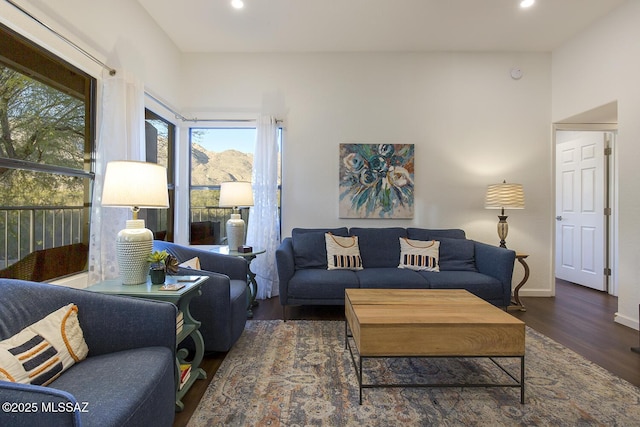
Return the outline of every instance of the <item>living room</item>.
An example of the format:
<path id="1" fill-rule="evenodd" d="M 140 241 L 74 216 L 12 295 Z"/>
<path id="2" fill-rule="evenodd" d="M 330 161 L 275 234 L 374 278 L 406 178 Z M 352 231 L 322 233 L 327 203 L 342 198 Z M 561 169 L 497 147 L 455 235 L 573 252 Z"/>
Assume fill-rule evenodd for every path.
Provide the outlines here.
<path id="1" fill-rule="evenodd" d="M 555 245 L 555 173 L 554 124 L 573 122 L 573 118 L 611 103 L 617 103 L 616 179 L 614 288 L 619 304 L 613 321 L 638 330 L 638 306 L 640 300 L 637 241 L 640 237 L 637 221 L 640 199 L 634 184 L 640 177 L 635 162 L 640 150 L 634 142 L 640 138 L 640 98 L 635 80 L 640 68 L 639 35 L 640 5 L 635 0 L 606 2 L 613 8 L 546 49 L 483 49 L 476 46 L 426 50 L 388 46 L 375 50 L 308 50 L 245 52 L 223 49 L 216 52 L 182 51 L 147 10 L 155 2 L 118 0 L 90 4 L 78 0 L 55 2 L 35 0 L 19 2 L 30 12 L 114 69 L 133 74 L 144 82 L 146 107 L 177 125 L 176 243 L 188 244 L 188 192 L 179 190 L 188 187 L 189 148 L 188 129 L 194 123 L 177 119 L 167 105 L 186 117 L 205 119 L 250 119 L 261 113 L 282 119 L 285 129 L 282 157 L 282 238 L 289 236 L 294 227 L 339 227 L 346 221 L 338 216 L 338 148 L 340 143 L 415 143 L 415 218 L 391 221 L 394 227 L 463 228 L 471 239 L 497 245 L 495 212 L 483 209 L 486 185 L 502 181 L 523 183 L 526 194 L 526 209 L 509 212 L 508 247 L 527 252 L 531 275 L 520 296 L 547 297 L 555 295 L 554 249 Z M 100 80 L 106 74 L 104 69 L 7 2 L 0 3 L 1 22 Z M 387 227 L 390 220 L 348 220 L 348 226 Z M 517 28 L 525 28 L 526 14 L 517 11 L 519 21 L 503 39 L 520 37 Z M 231 13 L 222 27 L 231 26 L 243 16 Z M 524 72 L 520 79 L 513 78 L 509 73 L 516 65 Z M 516 8 L 515 2 L 500 1 L 493 6 Z M 266 21 L 261 23 L 274 32 L 279 21 Z M 603 117 L 592 117 L 586 124 L 602 123 Z M 519 281 L 523 272 L 514 269 L 514 283 Z"/>

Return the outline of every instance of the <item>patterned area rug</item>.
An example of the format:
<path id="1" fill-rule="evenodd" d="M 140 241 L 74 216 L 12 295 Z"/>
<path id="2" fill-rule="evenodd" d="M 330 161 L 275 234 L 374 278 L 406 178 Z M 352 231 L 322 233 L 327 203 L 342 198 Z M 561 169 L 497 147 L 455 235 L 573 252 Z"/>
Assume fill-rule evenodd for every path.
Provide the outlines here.
<path id="1" fill-rule="evenodd" d="M 359 406 L 357 379 L 349 352 L 344 345 L 344 321 L 248 321 L 245 332 L 225 358 L 190 421 L 188 426 L 352 426 L 385 426 L 406 425 L 464 426 L 573 425 L 631 426 L 640 424 L 640 389 L 610 373 L 570 350 L 529 328 L 526 333 L 525 405 L 520 404 L 520 390 L 516 388 L 403 388 L 363 389 L 363 404 Z M 488 359 L 370 359 L 365 364 L 365 378 L 386 381 L 439 382 L 472 381 L 505 382 L 510 379 Z M 519 359 L 500 359 L 501 364 L 519 377 Z"/>

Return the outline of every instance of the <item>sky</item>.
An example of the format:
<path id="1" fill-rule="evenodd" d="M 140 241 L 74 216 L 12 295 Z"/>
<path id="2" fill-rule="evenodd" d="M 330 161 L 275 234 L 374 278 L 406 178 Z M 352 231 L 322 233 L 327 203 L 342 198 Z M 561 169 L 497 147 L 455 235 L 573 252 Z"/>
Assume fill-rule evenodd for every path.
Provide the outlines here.
<path id="1" fill-rule="evenodd" d="M 202 146 L 209 151 L 216 152 L 221 152 L 230 149 L 234 149 L 241 152 L 248 153 L 253 153 L 255 148 L 256 132 L 256 128 L 192 128 L 192 132 L 196 132 L 192 136 L 194 142 Z"/>

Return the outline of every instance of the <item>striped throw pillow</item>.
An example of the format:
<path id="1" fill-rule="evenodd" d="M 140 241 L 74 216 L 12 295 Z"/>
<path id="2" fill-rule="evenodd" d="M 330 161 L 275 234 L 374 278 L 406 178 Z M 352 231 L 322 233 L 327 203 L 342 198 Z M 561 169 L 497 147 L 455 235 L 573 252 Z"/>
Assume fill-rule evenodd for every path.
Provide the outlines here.
<path id="1" fill-rule="evenodd" d="M 358 242 L 358 237 L 354 236 L 346 237 L 336 236 L 331 233 L 325 233 L 325 239 L 326 245 L 328 270 L 338 269 L 359 270 L 363 269 Z"/>
<path id="2" fill-rule="evenodd" d="M 419 271 L 432 271 L 439 272 L 439 265 L 438 263 L 440 242 L 435 240 L 429 241 L 412 240 L 403 237 L 399 238 L 401 250 L 399 268 L 404 269 L 409 269 Z"/>
<path id="3" fill-rule="evenodd" d="M 17 334 L 0 342 L 0 380 L 20 383 L 46 386 L 56 379 L 63 371 L 87 357 L 88 349 L 77 316 L 77 305 L 69 304 L 48 315 L 43 319 L 25 328 Z"/>

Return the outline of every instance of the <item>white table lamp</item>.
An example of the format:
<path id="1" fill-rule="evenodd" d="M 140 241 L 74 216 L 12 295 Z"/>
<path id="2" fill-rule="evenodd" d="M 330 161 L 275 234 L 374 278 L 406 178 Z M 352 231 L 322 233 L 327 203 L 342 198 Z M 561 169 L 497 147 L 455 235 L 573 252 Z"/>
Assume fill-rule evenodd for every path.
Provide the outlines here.
<path id="1" fill-rule="evenodd" d="M 239 212 L 239 207 L 244 207 L 253 206 L 253 192 L 251 182 L 232 181 L 234 182 L 221 182 L 219 204 L 220 207 L 233 207 L 233 212 L 230 219 L 226 222 L 226 232 L 228 245 L 230 250 L 237 250 L 240 246 L 244 245 L 245 235 L 245 223 Z"/>
<path id="2" fill-rule="evenodd" d="M 485 208 L 490 209 L 501 209 L 501 215 L 498 215 L 499 221 L 497 225 L 497 230 L 500 240 L 500 247 L 506 248 L 506 239 L 508 232 L 508 228 L 507 217 L 504 212 L 504 208 L 513 209 L 524 209 L 525 205 L 523 186 L 520 184 L 514 184 L 503 182 L 504 183 L 488 185 L 487 189 L 485 203 Z"/>
<path id="3" fill-rule="evenodd" d="M 102 206 L 115 207 L 129 207 L 133 212 L 133 220 L 126 220 L 126 228 L 120 231 L 116 238 L 116 254 L 121 278 L 124 285 L 132 285 L 146 283 L 148 272 L 148 256 L 152 251 L 153 232 L 145 227 L 144 219 L 138 219 L 139 208 L 169 208 L 166 167 L 155 164 L 136 161 L 112 161 L 107 164 L 104 181 L 102 197 Z"/>

